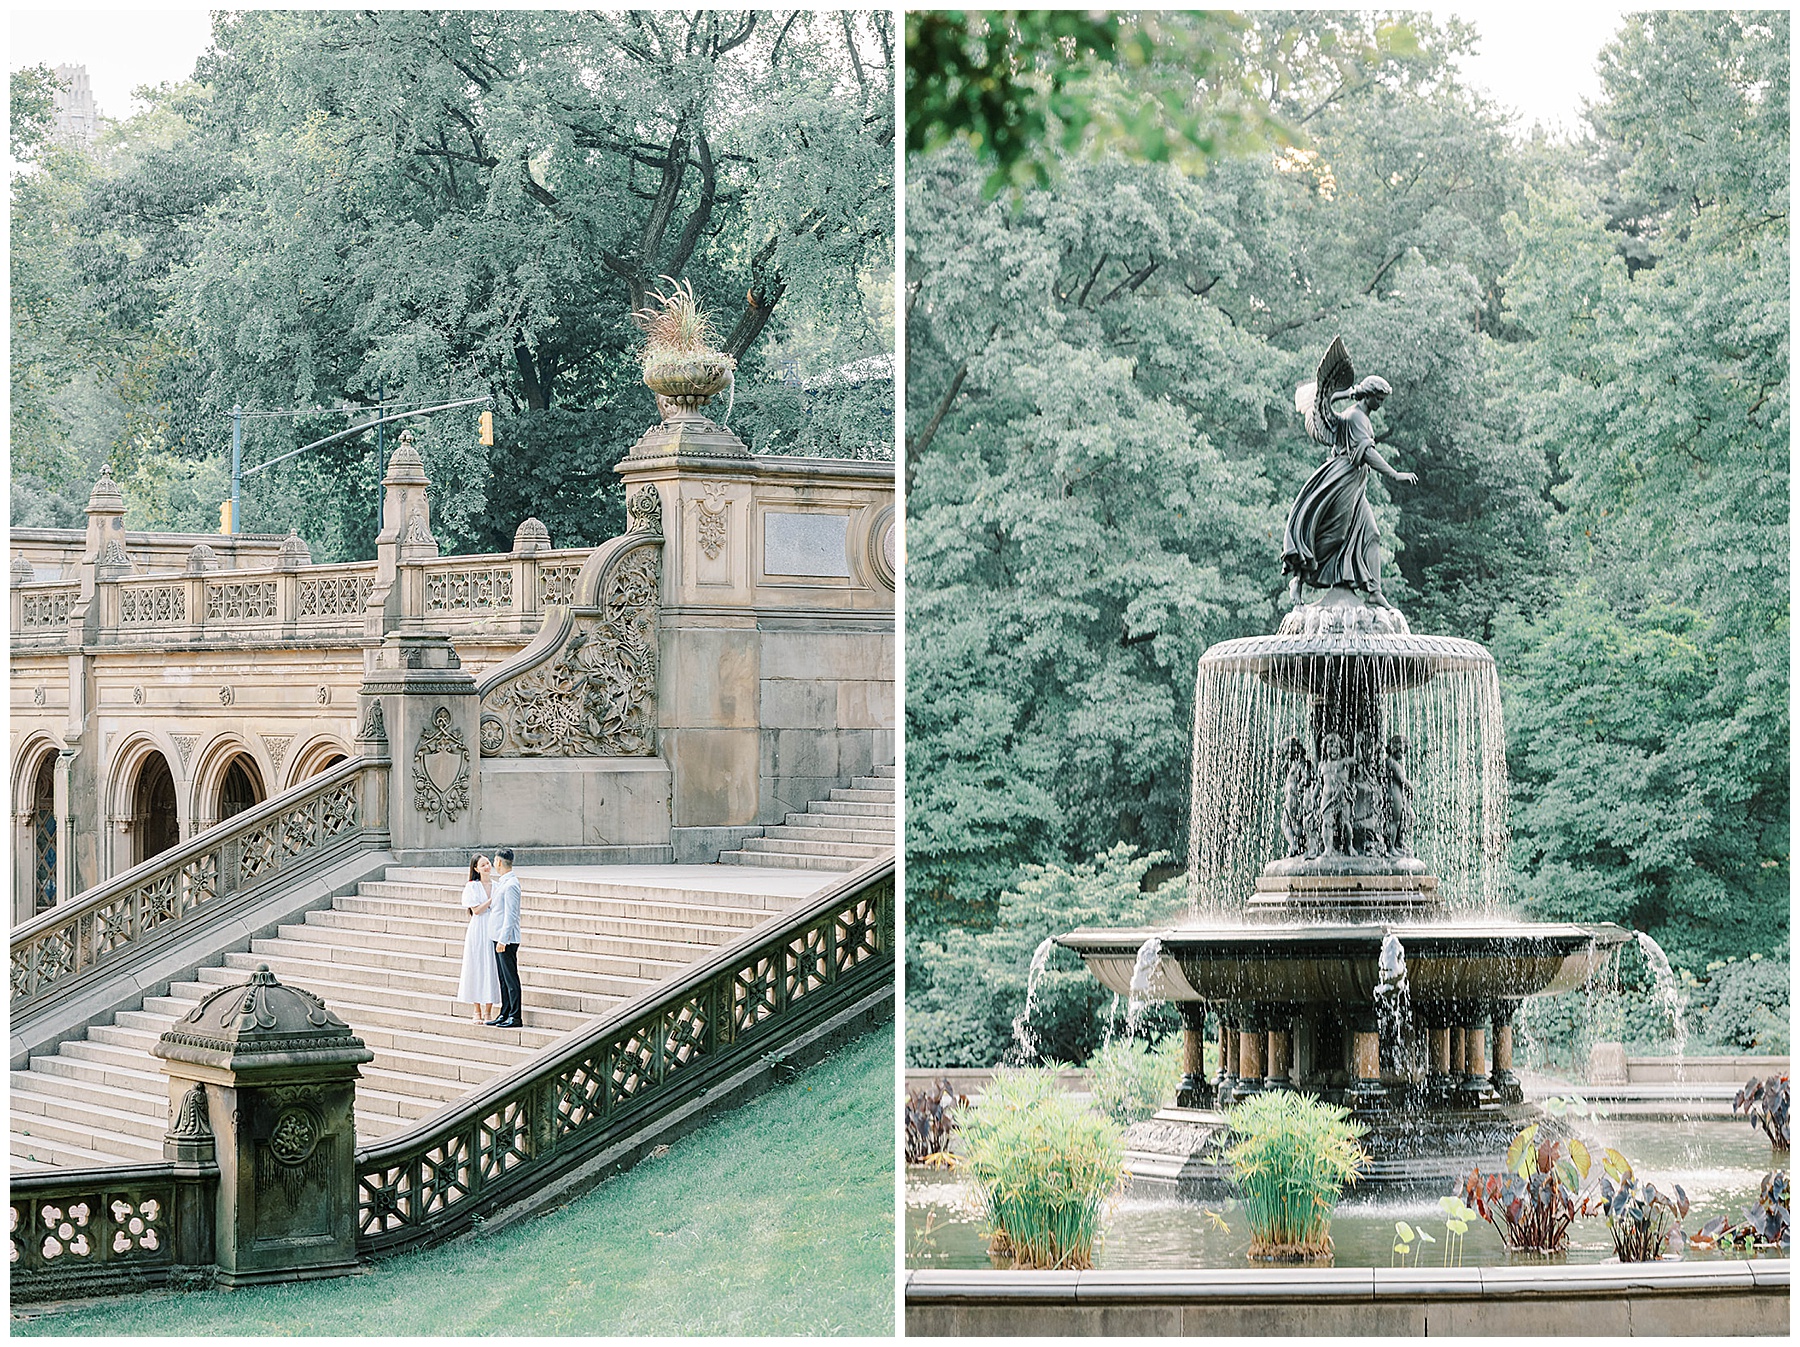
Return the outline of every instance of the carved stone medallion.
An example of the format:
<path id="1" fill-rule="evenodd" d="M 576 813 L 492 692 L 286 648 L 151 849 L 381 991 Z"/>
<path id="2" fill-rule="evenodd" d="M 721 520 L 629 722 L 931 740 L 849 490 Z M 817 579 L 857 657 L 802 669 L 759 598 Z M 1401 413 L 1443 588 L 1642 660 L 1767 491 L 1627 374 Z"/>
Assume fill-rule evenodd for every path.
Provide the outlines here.
<path id="1" fill-rule="evenodd" d="M 661 536 L 662 532 L 662 507 L 660 495 L 655 486 L 647 484 L 631 497 L 628 508 L 629 521 L 628 532 L 644 532 Z"/>
<path id="2" fill-rule="evenodd" d="M 431 724 L 421 735 L 413 759 L 413 782 L 416 792 L 415 807 L 440 826 L 446 826 L 469 806 L 469 751 L 447 708 L 439 707 L 434 713 Z"/>
<path id="3" fill-rule="evenodd" d="M 725 485 L 718 482 L 708 482 L 703 485 L 705 499 L 696 501 L 698 542 L 708 560 L 716 560 L 724 549 L 727 540 L 729 503 L 724 497 Z"/>

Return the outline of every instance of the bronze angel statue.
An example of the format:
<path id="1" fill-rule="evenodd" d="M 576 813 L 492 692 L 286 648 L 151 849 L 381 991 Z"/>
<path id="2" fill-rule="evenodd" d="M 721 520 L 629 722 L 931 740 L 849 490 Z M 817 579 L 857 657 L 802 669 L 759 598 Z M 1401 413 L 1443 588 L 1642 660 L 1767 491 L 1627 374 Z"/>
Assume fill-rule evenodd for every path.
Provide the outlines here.
<path id="1" fill-rule="evenodd" d="M 1341 336 L 1334 339 L 1319 366 L 1316 379 L 1296 388 L 1296 407 L 1304 416 L 1309 435 L 1331 451 L 1302 488 L 1288 514 L 1283 543 L 1283 573 L 1291 576 L 1290 595 L 1299 604 L 1303 585 L 1318 589 L 1344 587 L 1361 592 L 1373 606 L 1391 607 L 1381 592 L 1378 531 L 1366 494 L 1366 478 L 1370 467 L 1394 483 L 1415 484 L 1415 473 L 1396 471 L 1377 450 L 1369 418 L 1391 392 L 1389 383 L 1377 375 L 1357 381 Z M 1338 411 L 1332 404 L 1350 398 L 1349 405 Z"/>

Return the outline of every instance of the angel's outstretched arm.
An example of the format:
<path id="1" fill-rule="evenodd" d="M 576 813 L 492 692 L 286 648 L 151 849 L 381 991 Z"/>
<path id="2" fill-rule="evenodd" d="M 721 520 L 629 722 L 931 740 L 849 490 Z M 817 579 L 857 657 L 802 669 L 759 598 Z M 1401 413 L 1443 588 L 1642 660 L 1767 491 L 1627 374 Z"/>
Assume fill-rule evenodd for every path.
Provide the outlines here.
<path id="1" fill-rule="evenodd" d="M 1416 484 L 1418 479 L 1416 474 L 1409 472 L 1398 472 L 1387 462 L 1372 441 L 1363 450 L 1363 461 L 1388 480 L 1405 484 Z"/>

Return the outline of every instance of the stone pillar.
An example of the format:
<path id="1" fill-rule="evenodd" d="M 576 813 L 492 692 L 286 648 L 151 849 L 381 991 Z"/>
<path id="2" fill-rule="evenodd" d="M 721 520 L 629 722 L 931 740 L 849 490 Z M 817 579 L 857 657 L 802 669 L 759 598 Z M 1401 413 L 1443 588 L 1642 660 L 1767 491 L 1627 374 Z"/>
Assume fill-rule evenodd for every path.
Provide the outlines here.
<path id="1" fill-rule="evenodd" d="M 1488 1084 L 1485 1045 L 1485 1029 L 1478 1024 L 1464 1028 L 1465 1052 L 1465 1070 L 1459 1085 L 1459 1092 L 1465 1104 L 1470 1107 L 1479 1107 Z"/>
<path id="2" fill-rule="evenodd" d="M 1264 1090 L 1281 1090 L 1291 1088 L 1290 1072 L 1291 1068 L 1291 1031 L 1287 1026 L 1269 1028 L 1267 1035 L 1267 1052 L 1263 1085 Z"/>
<path id="3" fill-rule="evenodd" d="M 1238 1078 L 1237 1093 L 1250 1094 L 1263 1090 L 1264 1060 L 1266 1042 L 1266 1030 L 1246 1024 L 1239 1027 Z"/>
<path id="4" fill-rule="evenodd" d="M 1454 1081 L 1459 1081 L 1467 1074 L 1466 1065 L 1466 1030 L 1460 1025 L 1453 1025 L 1450 1029 L 1450 1073 Z"/>
<path id="5" fill-rule="evenodd" d="M 205 1165 L 205 1151 L 212 1149 L 219 1170 L 212 1251 L 219 1283 L 229 1286 L 343 1275 L 356 1269 L 357 1203 L 354 1121 L 355 1080 L 373 1055 L 316 995 L 280 984 L 263 964 L 246 985 L 222 986 L 161 1037 L 153 1050 L 169 1076 L 173 1123 L 164 1154 L 179 1164 Z"/>
<path id="6" fill-rule="evenodd" d="M 364 616 L 364 635 L 368 647 L 366 672 L 373 672 L 378 641 L 406 618 L 420 618 L 423 613 L 422 579 L 416 570 L 403 569 L 405 564 L 433 559 L 440 553 L 430 527 L 429 481 L 409 431 L 403 431 L 383 479 L 384 497 L 381 529 L 376 538 L 377 575 Z"/>
<path id="7" fill-rule="evenodd" d="M 1454 1089 L 1454 1078 L 1452 1074 L 1451 1051 L 1452 1030 L 1447 1026 L 1433 1026 L 1428 1029 L 1430 1049 L 1430 1065 L 1427 1083 L 1427 1092 L 1429 1097 L 1439 1102 L 1447 1100 Z"/>
<path id="8" fill-rule="evenodd" d="M 1182 1108 L 1208 1108 L 1214 1101 L 1213 1091 L 1206 1077 L 1204 1065 L 1205 1030 L 1207 1011 L 1206 1003 L 1189 1001 L 1180 1003 L 1183 1026 L 1183 1073 L 1178 1086 L 1175 1103 Z"/>
<path id="9" fill-rule="evenodd" d="M 1355 1111 L 1366 1112 L 1380 1109 L 1386 1102 L 1386 1090 L 1381 1081 L 1380 1046 L 1379 1026 L 1374 1007 L 1369 1005 L 1348 1018 L 1351 1032 L 1351 1072 L 1353 1080 L 1346 1093 L 1346 1100 Z"/>
<path id="10" fill-rule="evenodd" d="M 1215 1096 L 1218 1106 L 1222 1108 L 1229 1103 L 1235 1092 L 1235 1063 L 1237 1047 L 1236 1029 L 1229 1020 L 1226 1008 L 1221 1008 L 1218 1018 L 1219 1028 L 1219 1068 L 1215 1083 Z"/>
<path id="11" fill-rule="evenodd" d="M 710 861 L 761 825 L 780 822 L 787 812 L 894 758 L 894 476 L 891 464 L 750 454 L 734 433 L 695 414 L 673 415 L 647 432 L 616 466 L 634 510 L 641 499 L 658 501 L 662 536 L 658 754 L 668 762 L 672 778 L 671 843 L 676 861 Z"/>
<path id="12" fill-rule="evenodd" d="M 460 864 L 480 844 L 479 702 L 474 678 L 463 671 L 447 635 L 395 631 L 383 639 L 372 669 L 359 691 L 365 736 L 376 714 L 391 756 L 389 812 L 391 851 L 405 864 Z"/>
<path id="13" fill-rule="evenodd" d="M 1493 1038 L 1493 1067 L 1490 1079 L 1496 1092 L 1506 1104 L 1515 1104 L 1523 1102 L 1522 1086 L 1513 1070 L 1514 1028 L 1515 1005 L 1502 1002 L 1495 1005 L 1492 1014 Z"/>

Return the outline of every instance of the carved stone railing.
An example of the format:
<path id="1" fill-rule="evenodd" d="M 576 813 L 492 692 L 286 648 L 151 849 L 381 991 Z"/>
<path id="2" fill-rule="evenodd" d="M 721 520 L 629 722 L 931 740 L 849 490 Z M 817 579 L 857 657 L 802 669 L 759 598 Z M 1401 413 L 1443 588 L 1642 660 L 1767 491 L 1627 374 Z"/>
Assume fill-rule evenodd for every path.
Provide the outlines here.
<path id="1" fill-rule="evenodd" d="M 54 583 L 44 584 L 27 583 L 13 587 L 13 628 L 16 633 L 27 635 L 61 635 L 66 629 L 71 608 L 79 597 L 79 585 Z"/>
<path id="2" fill-rule="evenodd" d="M 119 622 L 121 626 L 165 626 L 187 622 L 187 586 L 178 579 L 159 579 L 152 581 L 127 582 L 119 585 Z"/>
<path id="3" fill-rule="evenodd" d="M 363 611 L 377 580 L 377 565 L 371 562 L 305 568 L 295 574 L 295 621 L 302 626 L 326 625 L 360 628 Z"/>
<path id="4" fill-rule="evenodd" d="M 674 981 L 614 1011 L 411 1130 L 357 1151 L 359 1254 L 427 1245 L 471 1229 L 476 1219 L 524 1199 L 696 1098 L 894 981 L 894 875 L 892 858 L 853 873 L 825 893 L 733 943 Z"/>
<path id="5" fill-rule="evenodd" d="M 75 991 L 95 973 L 206 922 L 235 916 L 267 885 L 297 872 L 313 873 L 350 851 L 387 845 L 387 760 L 360 757 L 347 760 L 14 929 L 11 939 L 11 1014 L 16 1032 L 21 1018 L 62 993 Z"/>
<path id="6" fill-rule="evenodd" d="M 214 1258 L 214 1212 L 218 1175 L 217 1166 L 168 1163 L 15 1173 L 10 1178 L 11 1293 L 15 1301 L 25 1302 L 167 1285 L 185 1272 L 205 1276 Z"/>
<path id="7" fill-rule="evenodd" d="M 630 530 L 591 552 L 570 587 L 569 606 L 557 606 L 529 645 L 482 680 L 476 689 L 481 699 L 480 747 L 483 757 L 588 757 L 652 755 L 656 752 L 658 637 L 663 539 L 659 498 L 649 485 L 633 497 Z"/>
<path id="8" fill-rule="evenodd" d="M 423 613 L 429 618 L 440 614 L 509 612 L 515 609 L 514 565 L 506 558 L 452 557 L 422 565 L 423 589 Z"/>

